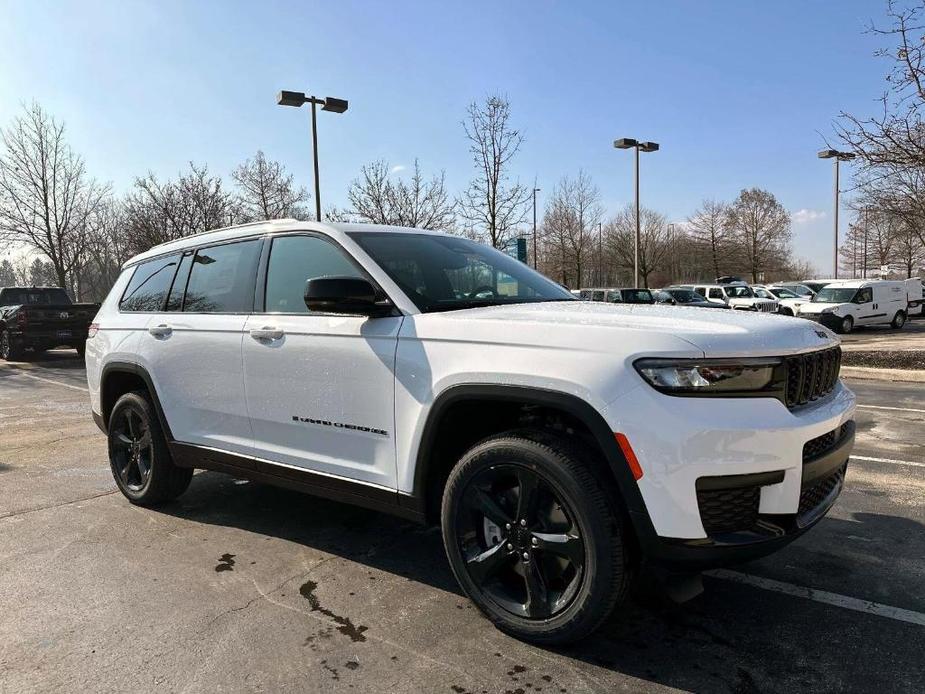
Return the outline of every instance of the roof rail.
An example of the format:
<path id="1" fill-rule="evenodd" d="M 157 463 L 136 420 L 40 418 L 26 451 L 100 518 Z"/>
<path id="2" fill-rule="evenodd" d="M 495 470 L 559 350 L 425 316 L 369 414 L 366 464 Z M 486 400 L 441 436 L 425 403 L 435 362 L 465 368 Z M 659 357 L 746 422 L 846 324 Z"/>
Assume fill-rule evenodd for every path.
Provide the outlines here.
<path id="1" fill-rule="evenodd" d="M 198 232 L 160 243 L 153 246 L 149 250 L 173 243 L 191 238 L 195 238 L 210 234 L 241 228 L 261 225 L 287 223 L 298 222 L 293 218 L 281 218 L 283 219 L 263 220 L 239 224 L 229 225 L 229 226 Z"/>

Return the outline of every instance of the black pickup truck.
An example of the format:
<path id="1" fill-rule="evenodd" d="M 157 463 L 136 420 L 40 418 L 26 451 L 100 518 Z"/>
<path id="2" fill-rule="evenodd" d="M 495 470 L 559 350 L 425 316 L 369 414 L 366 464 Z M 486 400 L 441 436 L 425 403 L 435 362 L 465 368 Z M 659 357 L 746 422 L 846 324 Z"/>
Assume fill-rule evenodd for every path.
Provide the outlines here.
<path id="1" fill-rule="evenodd" d="M 10 361 L 21 359 L 28 348 L 36 352 L 63 346 L 72 347 L 83 357 L 89 326 L 99 308 L 99 304 L 89 303 L 73 303 L 64 289 L 55 287 L 0 287 L 0 358 Z"/>

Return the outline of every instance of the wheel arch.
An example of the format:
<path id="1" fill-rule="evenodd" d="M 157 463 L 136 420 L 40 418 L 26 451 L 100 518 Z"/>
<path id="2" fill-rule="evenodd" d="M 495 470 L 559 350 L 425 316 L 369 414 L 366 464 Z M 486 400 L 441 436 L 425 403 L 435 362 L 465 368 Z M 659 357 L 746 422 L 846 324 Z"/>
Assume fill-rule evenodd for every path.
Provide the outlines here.
<path id="1" fill-rule="evenodd" d="M 415 459 L 413 494 L 426 518 L 433 519 L 439 512 L 439 505 L 434 509 L 434 492 L 441 492 L 455 459 L 441 458 L 441 435 L 446 434 L 445 427 L 453 422 L 449 418 L 455 409 L 465 405 L 504 404 L 513 408 L 539 409 L 544 412 L 561 413 L 582 426 L 589 436 L 584 439 L 602 459 L 604 471 L 618 501 L 623 503 L 637 537 L 642 542 L 655 536 L 655 532 L 637 484 L 614 434 L 600 412 L 584 399 L 568 393 L 532 387 L 486 384 L 464 384 L 449 387 L 438 396 L 429 410 Z M 505 425 L 502 419 L 495 426 L 494 434 Z"/>
<path id="2" fill-rule="evenodd" d="M 119 397 L 127 392 L 142 389 L 147 391 L 150 396 L 162 430 L 168 441 L 174 440 L 170 428 L 165 416 L 153 381 L 145 368 L 137 364 L 129 362 L 114 361 L 106 364 L 103 368 L 100 380 L 100 399 L 101 417 L 104 430 L 108 428 L 108 421 L 113 408 Z"/>

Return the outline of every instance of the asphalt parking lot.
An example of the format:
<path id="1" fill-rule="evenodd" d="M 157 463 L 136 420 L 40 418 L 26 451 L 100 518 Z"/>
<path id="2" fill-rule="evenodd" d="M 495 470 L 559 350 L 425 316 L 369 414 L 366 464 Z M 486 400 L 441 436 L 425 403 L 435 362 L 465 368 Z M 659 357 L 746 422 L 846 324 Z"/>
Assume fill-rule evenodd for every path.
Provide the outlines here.
<path id="1" fill-rule="evenodd" d="M 392 517 L 205 472 L 196 475 L 188 492 L 175 503 L 153 511 L 134 507 L 115 491 L 108 468 L 104 439 L 90 419 L 83 365 L 66 351 L 26 364 L 0 364 L 0 692 L 93 691 L 213 692 L 217 691 L 543 693 L 689 690 L 707 692 L 923 692 L 925 681 L 925 389 L 917 383 L 851 382 L 859 397 L 858 440 L 844 492 L 833 511 L 813 531 L 774 556 L 705 578 L 705 594 L 679 607 L 648 597 L 633 600 L 591 639 L 566 649 L 540 649 L 497 633 L 459 593 L 442 552 L 439 534 Z"/>

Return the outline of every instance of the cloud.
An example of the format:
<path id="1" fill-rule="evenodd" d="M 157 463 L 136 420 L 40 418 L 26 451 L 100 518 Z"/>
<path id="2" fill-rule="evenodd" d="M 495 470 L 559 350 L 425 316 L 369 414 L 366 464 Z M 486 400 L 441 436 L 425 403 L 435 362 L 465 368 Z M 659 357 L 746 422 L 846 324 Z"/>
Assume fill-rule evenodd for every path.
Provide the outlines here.
<path id="1" fill-rule="evenodd" d="M 403 165 L 396 165 L 390 168 L 390 174 L 393 175 L 401 172 L 405 170 L 407 166 Z"/>
<path id="2" fill-rule="evenodd" d="M 824 218 L 827 216 L 825 212 L 803 208 L 792 213 L 792 220 L 794 224 L 804 224 L 813 222 Z"/>

